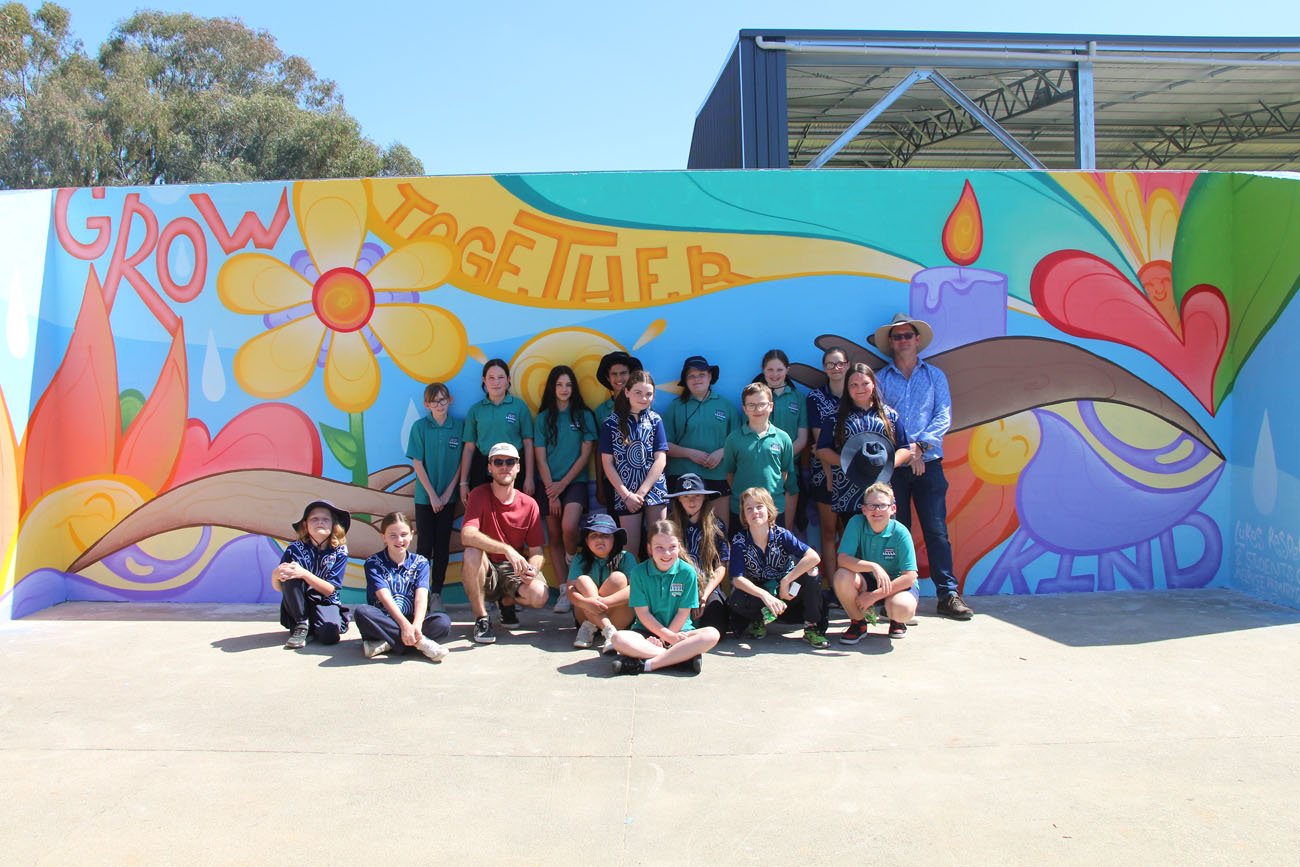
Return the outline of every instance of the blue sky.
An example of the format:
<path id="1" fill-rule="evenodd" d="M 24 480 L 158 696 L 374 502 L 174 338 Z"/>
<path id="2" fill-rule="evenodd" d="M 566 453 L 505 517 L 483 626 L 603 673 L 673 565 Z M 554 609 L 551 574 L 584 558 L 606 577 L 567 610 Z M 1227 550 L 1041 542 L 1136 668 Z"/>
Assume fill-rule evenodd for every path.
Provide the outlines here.
<path id="1" fill-rule="evenodd" d="M 379 0 L 356 4 L 266 0 L 157 0 L 146 7 L 238 18 L 275 36 L 283 50 L 306 57 L 321 76 L 335 80 L 367 135 L 382 143 L 401 141 L 413 150 L 430 174 L 685 168 L 694 117 L 741 29 L 763 27 L 1167 35 L 1300 36 L 1300 6 L 1292 3 L 1101 0 L 1083 3 L 945 1 L 894 4 L 857 0 L 819 0 L 811 3 L 717 0 L 662 0 L 653 3 L 587 2 L 462 2 Z M 62 2 L 72 12 L 73 29 L 93 53 L 114 25 L 137 6 L 93 0 Z"/>

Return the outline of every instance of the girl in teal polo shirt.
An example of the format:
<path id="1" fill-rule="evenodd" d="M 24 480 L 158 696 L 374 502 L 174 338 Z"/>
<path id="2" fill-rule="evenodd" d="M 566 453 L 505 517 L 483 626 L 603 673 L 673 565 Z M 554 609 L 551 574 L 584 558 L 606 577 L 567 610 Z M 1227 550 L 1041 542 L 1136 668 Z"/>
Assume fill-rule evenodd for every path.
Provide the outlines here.
<path id="1" fill-rule="evenodd" d="M 670 486 L 681 474 L 694 473 L 723 495 L 711 503 L 712 510 L 725 525 L 728 517 L 726 497 L 731 493 L 724 472 L 721 468 L 726 437 L 742 423 L 734 404 L 711 390 L 720 375 L 718 366 L 709 364 L 705 357 L 696 355 L 687 358 L 683 364 L 679 384 L 682 389 L 679 399 L 671 403 L 665 416 L 665 427 L 668 444 L 668 463 L 666 471 Z"/>
<path id="2" fill-rule="evenodd" d="M 795 466 L 786 479 L 783 524 L 787 529 L 795 530 L 800 500 L 800 472 L 799 465 L 809 442 L 809 427 L 806 400 L 787 379 L 789 360 L 785 352 L 779 349 L 771 349 L 763 356 L 761 375 L 753 381 L 765 383 L 772 392 L 773 408 L 770 421 L 787 433 L 792 442 Z"/>
<path id="3" fill-rule="evenodd" d="M 614 674 L 634 674 L 665 670 L 676 664 L 690 662 L 694 671 L 699 672 L 702 655 L 717 644 L 721 634 L 713 627 L 694 628 L 689 617 L 699 601 L 698 575 L 694 566 L 686 557 L 680 529 L 672 521 L 658 520 L 652 525 L 649 539 L 650 558 L 634 567 L 629 575 L 629 603 L 637 618 L 631 630 L 620 630 L 613 635 L 612 642 L 618 654 L 613 664 Z"/>
<path id="4" fill-rule="evenodd" d="M 597 434 L 595 418 L 586 407 L 577 383 L 576 375 L 570 367 L 561 365 L 552 368 L 545 383 L 535 427 L 536 464 L 541 482 L 535 496 L 547 526 L 549 557 L 557 586 L 561 591 L 554 610 L 559 614 L 572 610 L 570 600 L 564 591 L 565 567 L 570 554 L 577 550 L 579 523 L 588 500 L 587 471 Z"/>
<path id="5" fill-rule="evenodd" d="M 487 455 L 493 445 L 504 441 L 514 446 L 524 460 L 523 472 L 516 482 L 516 487 L 531 496 L 534 491 L 534 433 L 532 416 L 523 400 L 508 393 L 511 382 L 508 364 L 503 359 L 494 358 L 483 364 L 481 385 L 486 397 L 469 408 L 464 424 L 464 442 L 461 466 L 462 479 L 460 485 L 462 502 L 468 504 L 469 490 L 490 480 L 487 471 Z"/>
<path id="6" fill-rule="evenodd" d="M 463 442 L 463 422 L 450 416 L 450 406 L 453 399 L 447 386 L 441 382 L 433 382 L 425 388 L 423 401 L 430 414 L 416 421 L 409 434 L 406 456 L 411 459 L 416 478 L 414 497 L 417 553 L 430 561 L 430 611 L 441 611 L 443 590 L 450 552 L 450 540 L 456 504 L 455 495 L 461 476 L 461 458 Z"/>

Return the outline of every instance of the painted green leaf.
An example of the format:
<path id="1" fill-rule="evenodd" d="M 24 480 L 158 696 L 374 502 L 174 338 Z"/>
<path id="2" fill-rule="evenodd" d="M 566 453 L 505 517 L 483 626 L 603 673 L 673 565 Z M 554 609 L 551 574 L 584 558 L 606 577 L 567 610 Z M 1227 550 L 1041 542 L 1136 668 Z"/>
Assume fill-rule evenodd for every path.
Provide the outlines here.
<path id="1" fill-rule="evenodd" d="M 126 431 L 146 402 L 146 396 L 137 389 L 132 388 L 122 391 L 119 397 L 122 433 Z"/>
<path id="2" fill-rule="evenodd" d="M 1300 185 L 1293 180 L 1238 174 L 1202 174 L 1188 195 L 1178 227 L 1173 258 L 1174 291 L 1180 304 L 1184 295 L 1197 285 L 1208 284 L 1218 287 L 1228 303 L 1230 332 L 1224 356 L 1213 383 L 1216 405 L 1229 393 L 1242 366 L 1300 286 Z"/>
<path id="3" fill-rule="evenodd" d="M 323 440 L 336 460 L 344 467 L 350 470 L 354 469 L 358 461 L 359 451 L 357 440 L 350 432 L 322 423 L 319 424 Z"/>

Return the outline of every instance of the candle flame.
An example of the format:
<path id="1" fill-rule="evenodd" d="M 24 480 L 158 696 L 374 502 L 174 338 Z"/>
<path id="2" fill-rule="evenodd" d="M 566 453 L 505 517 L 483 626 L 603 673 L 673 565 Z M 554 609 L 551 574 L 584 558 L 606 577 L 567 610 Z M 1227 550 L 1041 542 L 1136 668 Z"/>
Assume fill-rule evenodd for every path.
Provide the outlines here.
<path id="1" fill-rule="evenodd" d="M 959 200 L 946 221 L 942 235 L 942 245 L 948 258 L 959 266 L 968 266 L 974 263 L 982 251 L 983 235 L 982 219 L 978 202 L 970 182 L 965 181 Z"/>

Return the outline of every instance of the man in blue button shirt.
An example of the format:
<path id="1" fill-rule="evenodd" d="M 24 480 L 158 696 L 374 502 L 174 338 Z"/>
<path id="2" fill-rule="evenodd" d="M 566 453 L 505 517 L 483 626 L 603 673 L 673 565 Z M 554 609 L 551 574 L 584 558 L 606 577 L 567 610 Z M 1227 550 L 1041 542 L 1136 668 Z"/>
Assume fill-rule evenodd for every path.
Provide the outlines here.
<path id="1" fill-rule="evenodd" d="M 948 484 L 943 471 L 943 438 L 951 425 L 952 405 L 947 379 L 944 372 L 920 359 L 919 354 L 933 339 L 933 331 L 928 323 L 899 312 L 892 320 L 876 330 L 869 341 L 892 360 L 877 375 L 885 401 L 899 413 L 905 429 L 913 441 L 912 461 L 896 470 L 892 480 L 897 503 L 897 521 L 910 528 L 913 503 L 920 522 L 938 600 L 937 613 L 958 620 L 969 620 L 974 613 L 959 594 L 946 522 L 946 496 Z"/>

